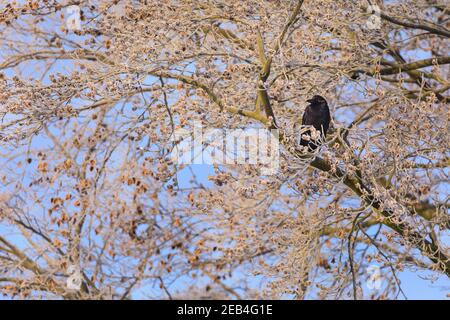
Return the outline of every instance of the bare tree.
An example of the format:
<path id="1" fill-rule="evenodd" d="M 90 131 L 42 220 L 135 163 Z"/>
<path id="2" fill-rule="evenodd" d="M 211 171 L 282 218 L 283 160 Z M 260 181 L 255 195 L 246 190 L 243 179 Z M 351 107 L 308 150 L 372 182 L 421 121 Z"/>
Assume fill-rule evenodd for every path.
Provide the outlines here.
<path id="1" fill-rule="evenodd" d="M 402 292 L 397 273 L 407 269 L 431 271 L 433 277 L 450 277 L 449 226 L 449 67 L 450 9 L 446 1 L 332 1 L 256 0 L 240 1 L 146 0 L 86 1 L 29 0 L 0 3 L 0 182 L 0 291 L 11 297 L 85 299 L 172 298 L 189 296 L 200 298 L 397 298 Z M 195 168 L 168 160 L 176 142 L 172 137 L 177 129 L 191 129 L 195 120 L 209 127 L 228 129 L 255 127 L 278 129 L 281 148 L 280 169 L 275 175 L 263 175 L 258 165 L 214 166 L 207 182 Z M 298 144 L 300 123 L 306 100 L 316 94 L 326 97 L 333 114 L 333 128 L 323 146 L 312 154 L 305 153 Z M 74 275 L 80 276 L 79 290 L 67 285 Z M 368 291 L 364 283 L 376 281 L 378 290 Z"/>

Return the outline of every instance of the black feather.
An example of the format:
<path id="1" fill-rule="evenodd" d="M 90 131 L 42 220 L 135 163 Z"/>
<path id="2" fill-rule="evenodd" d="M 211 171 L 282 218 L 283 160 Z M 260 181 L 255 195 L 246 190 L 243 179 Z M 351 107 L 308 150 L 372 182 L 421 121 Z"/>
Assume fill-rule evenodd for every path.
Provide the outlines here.
<path id="1" fill-rule="evenodd" d="M 315 95 L 312 99 L 307 100 L 310 104 L 306 108 L 303 115 L 302 122 L 302 126 L 312 126 L 317 130 L 321 132 L 321 137 L 324 138 L 328 130 L 331 119 L 329 108 L 327 103 L 325 99 L 319 95 Z M 311 139 L 307 140 L 302 138 L 300 142 L 301 146 L 307 146 L 310 151 L 314 150 L 318 147 L 319 143 L 318 141 Z M 311 131 L 307 130 L 302 134 L 305 135 L 311 136 Z"/>

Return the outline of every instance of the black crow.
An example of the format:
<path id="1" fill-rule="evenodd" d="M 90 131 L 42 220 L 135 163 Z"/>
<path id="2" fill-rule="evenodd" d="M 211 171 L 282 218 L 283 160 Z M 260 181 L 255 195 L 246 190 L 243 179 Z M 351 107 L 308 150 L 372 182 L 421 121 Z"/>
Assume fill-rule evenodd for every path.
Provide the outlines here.
<path id="1" fill-rule="evenodd" d="M 306 108 L 303 115 L 302 122 L 302 126 L 313 126 L 316 130 L 320 131 L 320 135 L 323 139 L 325 137 L 330 123 L 331 118 L 329 108 L 326 100 L 322 96 L 316 95 L 306 101 L 310 103 Z M 300 144 L 308 147 L 309 151 L 313 151 L 317 148 L 319 144 L 316 140 L 312 139 L 307 140 L 302 138 Z M 306 130 L 302 135 L 312 136 L 310 130 Z"/>

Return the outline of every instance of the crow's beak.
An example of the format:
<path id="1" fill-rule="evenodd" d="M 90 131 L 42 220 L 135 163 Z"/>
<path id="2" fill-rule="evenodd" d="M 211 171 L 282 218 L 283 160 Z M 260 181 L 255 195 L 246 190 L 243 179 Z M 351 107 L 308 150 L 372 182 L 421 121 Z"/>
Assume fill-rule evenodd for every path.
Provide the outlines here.
<path id="1" fill-rule="evenodd" d="M 312 99 L 307 99 L 306 101 L 310 103 L 314 102 L 313 101 Z"/>

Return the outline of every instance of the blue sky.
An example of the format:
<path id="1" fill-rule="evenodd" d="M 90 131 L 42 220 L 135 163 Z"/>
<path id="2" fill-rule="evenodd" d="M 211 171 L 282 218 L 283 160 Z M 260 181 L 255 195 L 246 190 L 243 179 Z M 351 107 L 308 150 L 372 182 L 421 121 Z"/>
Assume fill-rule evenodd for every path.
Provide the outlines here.
<path id="1" fill-rule="evenodd" d="M 399 277 L 402 283 L 402 288 L 408 299 L 446 299 L 448 294 L 450 293 L 450 282 L 448 278 L 444 276 L 439 277 L 437 281 L 431 282 L 425 278 L 431 276 L 425 272 L 419 272 L 405 271 L 399 274 Z M 214 174 L 213 167 L 209 165 L 191 165 L 192 170 L 196 176 L 198 181 L 208 187 L 212 183 L 208 180 L 208 176 Z M 187 169 L 183 169 L 177 176 L 180 188 L 186 187 L 190 186 L 191 172 Z M 429 57 L 429 52 L 421 51 L 414 56 L 415 59 Z M 34 142 L 42 145 L 47 142 L 45 139 L 37 138 Z M 0 234 L 4 234 L 8 232 L 4 226 L 0 225 Z M 137 292 L 135 297 L 143 297 L 146 292 Z M 442 192 L 449 194 L 448 186 Z M 181 286 L 178 284 L 174 284 L 173 289 Z M 0 148 L 0 154 L 6 151 L 2 148 Z M 62 68 L 61 66 L 57 66 L 55 68 Z"/>
<path id="2" fill-rule="evenodd" d="M 429 272 L 421 271 L 414 271 L 406 270 L 399 273 L 398 276 L 401 283 L 401 287 L 405 294 L 407 299 L 418 300 L 435 300 L 450 299 L 446 296 L 450 293 L 450 281 L 448 277 L 442 275 L 435 279 L 436 275 Z M 177 176 L 180 188 L 187 188 L 190 184 L 189 182 L 192 178 L 191 169 L 198 181 L 202 182 L 206 186 L 210 186 L 212 182 L 208 181 L 208 176 L 213 175 L 214 171 L 213 166 L 209 165 L 198 165 L 191 165 L 190 170 L 186 168 L 179 172 Z M 363 289 L 368 293 L 371 291 L 365 286 Z M 399 295 L 399 299 L 403 299 L 402 295 Z"/>

